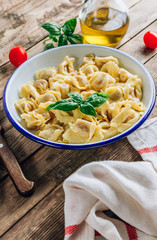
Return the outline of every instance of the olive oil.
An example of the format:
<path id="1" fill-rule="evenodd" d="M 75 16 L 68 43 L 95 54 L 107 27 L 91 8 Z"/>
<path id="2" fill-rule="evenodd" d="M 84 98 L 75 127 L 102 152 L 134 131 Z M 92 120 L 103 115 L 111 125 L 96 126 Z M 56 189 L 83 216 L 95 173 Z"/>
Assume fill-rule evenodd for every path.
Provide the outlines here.
<path id="1" fill-rule="evenodd" d="M 126 32 L 128 28 L 129 23 L 129 19 L 127 13 L 122 12 L 111 8 L 105 8 L 102 7 L 92 12 L 87 15 L 86 15 L 85 19 L 80 19 L 80 23 L 82 32 L 84 39 L 84 43 L 96 44 L 114 47 L 121 41 Z"/>

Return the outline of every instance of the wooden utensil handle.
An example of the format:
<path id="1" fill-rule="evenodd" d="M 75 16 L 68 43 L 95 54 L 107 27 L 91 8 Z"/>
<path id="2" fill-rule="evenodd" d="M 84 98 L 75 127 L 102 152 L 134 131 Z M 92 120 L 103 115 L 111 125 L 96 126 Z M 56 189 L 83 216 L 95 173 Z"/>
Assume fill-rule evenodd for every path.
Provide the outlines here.
<path id="1" fill-rule="evenodd" d="M 3 130 L 1 126 L 0 129 L 0 155 L 9 174 L 15 186 L 19 193 L 25 196 L 30 196 L 34 191 L 34 182 L 27 180 L 24 175 L 18 163 L 18 162 L 13 153 L 10 149 L 6 141 L 3 136 Z"/>

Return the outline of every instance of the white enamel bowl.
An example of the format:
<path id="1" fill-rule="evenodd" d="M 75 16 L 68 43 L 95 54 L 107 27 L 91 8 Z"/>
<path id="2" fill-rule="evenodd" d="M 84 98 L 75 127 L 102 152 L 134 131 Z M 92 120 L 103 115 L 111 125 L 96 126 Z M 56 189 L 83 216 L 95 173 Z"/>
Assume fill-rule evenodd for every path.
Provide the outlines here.
<path id="1" fill-rule="evenodd" d="M 25 136 L 39 143 L 47 145 L 53 147 L 67 149 L 86 149 L 104 146 L 111 143 L 115 142 L 125 137 L 134 131 L 147 119 L 151 112 L 154 106 L 156 98 L 155 84 L 151 76 L 145 67 L 139 62 L 134 58 L 127 54 L 116 49 L 95 45 L 88 45 L 82 44 L 80 45 L 70 45 L 56 48 L 42 52 L 36 55 L 29 59 L 20 66 L 15 71 L 9 79 L 6 85 L 4 92 L 4 108 L 7 116 L 10 121 L 15 128 Z M 143 81 L 143 95 L 142 102 L 145 104 L 146 108 L 144 115 L 140 119 L 139 121 L 130 128 L 124 132 L 109 139 L 94 143 L 84 144 L 67 144 L 48 141 L 41 138 L 33 134 L 26 129 L 20 124 L 20 120 L 21 120 L 15 107 L 15 103 L 19 98 L 19 92 L 22 86 L 28 82 L 33 81 L 35 72 L 40 69 L 47 68 L 53 66 L 57 67 L 59 63 L 63 60 L 66 55 L 71 56 L 76 58 L 76 67 L 81 63 L 84 56 L 91 53 L 93 53 L 98 56 L 109 56 L 111 55 L 119 59 L 120 65 L 125 68 L 133 74 L 137 74 Z"/>

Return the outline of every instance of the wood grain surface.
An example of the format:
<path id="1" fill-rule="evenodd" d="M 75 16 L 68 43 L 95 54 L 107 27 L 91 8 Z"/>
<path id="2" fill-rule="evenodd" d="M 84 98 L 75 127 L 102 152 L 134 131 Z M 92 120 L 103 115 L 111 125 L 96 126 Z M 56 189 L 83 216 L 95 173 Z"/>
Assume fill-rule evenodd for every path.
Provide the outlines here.
<path id="1" fill-rule="evenodd" d="M 22 45 L 27 51 L 29 58 L 44 49 L 43 39 L 47 38 L 47 33 L 41 28 L 41 24 L 47 21 L 53 20 L 61 24 L 65 21 L 73 17 L 77 17 L 82 5 L 81 0 L 60 0 L 56 1 L 48 0 L 41 0 L 37 1 L 33 0 L 0 0 L 0 99 L 0 125 L 5 129 L 5 139 L 19 162 L 27 178 L 33 180 L 36 184 L 36 192 L 29 198 L 24 198 L 17 193 L 3 165 L 2 161 L 0 161 L 0 238 L 3 240 L 59 240 L 63 239 L 64 233 L 64 212 L 63 208 L 64 202 L 64 194 L 62 185 L 64 180 L 81 166 L 87 163 L 94 161 L 110 160 L 133 161 L 142 161 L 139 155 L 128 142 L 126 138 L 118 142 L 101 148 L 80 151 L 55 149 L 41 145 L 30 140 L 23 136 L 13 127 L 6 117 L 3 107 L 3 90 L 8 79 L 15 69 L 8 61 L 8 53 L 11 48 L 16 45 Z M 121 50 L 133 56 L 147 67 L 154 79 L 157 87 L 157 50 L 148 50 L 143 43 L 143 36 L 146 31 L 157 29 L 157 20 L 156 18 L 157 0 L 126 0 L 130 9 L 130 25 L 126 35 L 118 47 Z M 157 103 L 154 109 L 150 117 L 157 117 Z M 79 24 L 76 31 L 80 31 Z"/>

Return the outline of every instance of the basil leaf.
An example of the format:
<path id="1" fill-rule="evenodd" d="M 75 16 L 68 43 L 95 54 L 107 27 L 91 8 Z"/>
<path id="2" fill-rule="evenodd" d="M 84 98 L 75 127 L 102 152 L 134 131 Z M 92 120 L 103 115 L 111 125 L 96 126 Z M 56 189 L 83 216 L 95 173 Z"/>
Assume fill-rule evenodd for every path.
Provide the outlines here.
<path id="1" fill-rule="evenodd" d="M 63 28 L 62 26 L 62 31 L 63 31 L 65 35 L 69 35 L 73 34 L 74 31 L 77 23 L 76 17 L 75 19 L 72 19 L 64 23 Z"/>
<path id="2" fill-rule="evenodd" d="M 72 44 L 76 44 L 83 43 L 83 37 L 81 35 L 77 34 L 73 34 L 70 36 L 68 36 L 68 41 Z"/>
<path id="3" fill-rule="evenodd" d="M 48 43 L 46 46 L 45 44 L 44 51 L 49 49 L 54 48 L 54 47 L 53 43 Z"/>
<path id="4" fill-rule="evenodd" d="M 55 42 L 57 42 L 58 41 L 56 37 L 50 34 L 49 37 L 51 39 Z"/>
<path id="5" fill-rule="evenodd" d="M 76 102 L 80 105 L 81 102 L 83 102 L 83 98 L 82 97 L 79 93 L 75 92 L 71 93 L 69 93 L 68 96 L 70 97 Z"/>
<path id="6" fill-rule="evenodd" d="M 51 22 L 45 23 L 42 25 L 42 29 L 43 28 L 48 31 L 51 35 L 58 36 L 61 34 L 61 29 L 59 25 L 59 24 L 56 23 L 52 21 Z"/>
<path id="7" fill-rule="evenodd" d="M 109 98 L 109 94 L 103 93 L 95 93 L 90 96 L 85 100 L 83 100 L 82 95 L 76 92 L 72 92 L 74 93 L 69 93 L 68 96 L 73 99 L 64 99 L 49 105 L 46 109 L 47 111 L 51 110 L 55 110 L 70 111 L 74 110 L 80 106 L 80 111 L 85 114 L 88 115 L 96 116 L 97 114 L 94 108 L 95 107 L 97 107 L 103 104 Z"/>
<path id="8" fill-rule="evenodd" d="M 102 92 L 99 92 L 95 93 L 99 96 L 100 96 L 104 97 L 108 99 L 109 98 L 109 94 Z"/>
<path id="9" fill-rule="evenodd" d="M 93 106 L 88 102 L 85 102 L 85 101 L 81 103 L 80 107 L 80 111 L 85 114 L 88 115 L 96 116 L 97 114 Z"/>
<path id="10" fill-rule="evenodd" d="M 58 46 L 68 45 L 67 44 L 67 36 L 66 36 L 63 34 L 62 33 L 59 37 Z"/>
<path id="11" fill-rule="evenodd" d="M 58 101 L 49 105 L 46 109 L 47 111 L 51 110 L 51 108 L 60 104 L 61 103 L 67 103 L 65 102 L 69 103 L 69 100 L 71 103 L 71 100 L 69 99 L 65 99 Z"/>
<path id="12" fill-rule="evenodd" d="M 83 101 L 88 102 L 94 107 L 98 107 L 107 101 L 107 100 L 109 96 L 109 94 L 103 93 L 95 93 L 90 96 L 85 100 Z"/>
<path id="13" fill-rule="evenodd" d="M 72 100 L 68 99 L 63 99 L 65 100 L 61 100 L 53 104 L 50 104 L 46 109 L 47 111 L 52 110 L 58 110 L 67 111 L 71 111 L 77 108 L 78 108 L 78 104 Z"/>

